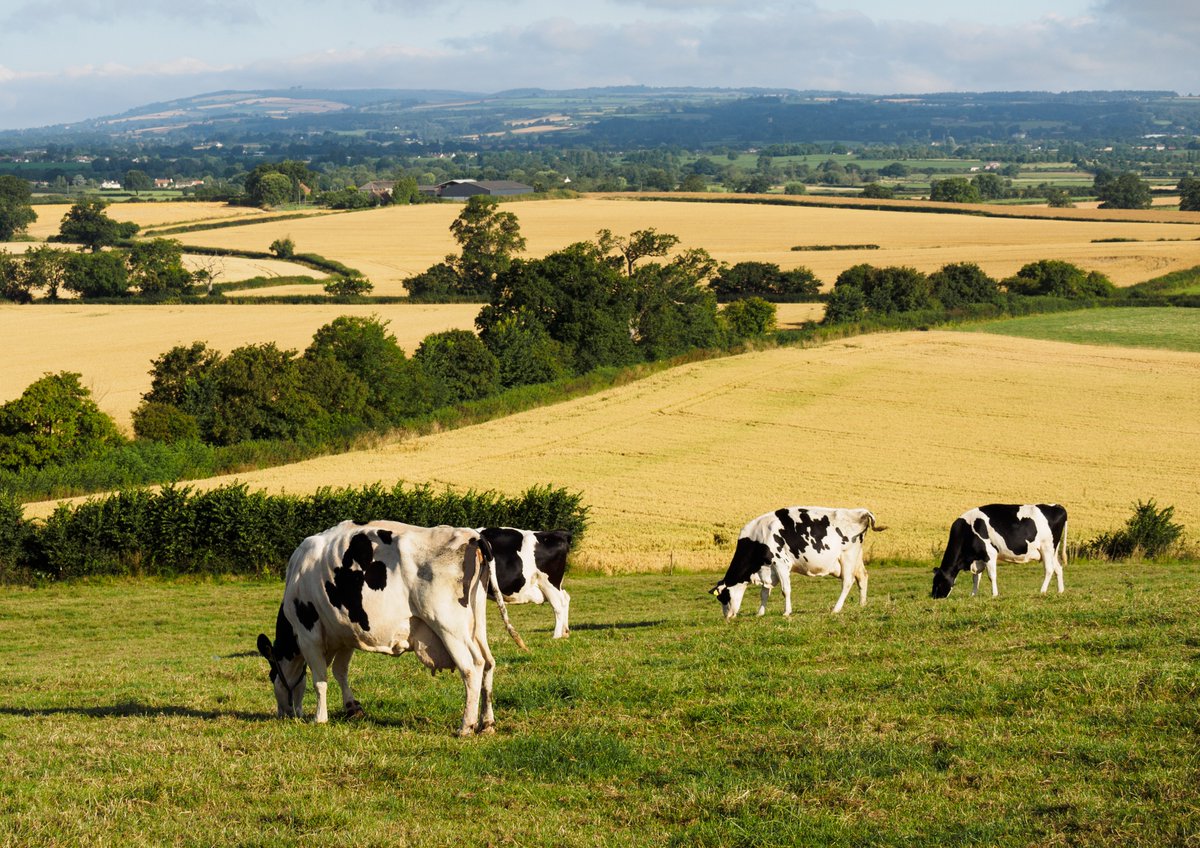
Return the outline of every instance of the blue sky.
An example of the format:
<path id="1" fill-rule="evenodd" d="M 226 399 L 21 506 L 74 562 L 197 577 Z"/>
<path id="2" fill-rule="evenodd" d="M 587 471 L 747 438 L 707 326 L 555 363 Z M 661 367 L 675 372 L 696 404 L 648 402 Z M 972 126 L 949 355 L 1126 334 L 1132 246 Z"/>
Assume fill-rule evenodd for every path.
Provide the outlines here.
<path id="1" fill-rule="evenodd" d="M 1193 0 L 1012 0 L 979 4 L 946 0 L 759 0 L 606 0 L 584 3 L 543 0 L 47 0 L 0 0 L 0 129 L 30 127 L 113 114 L 139 105 L 216 90 L 298 86 L 340 88 L 432 88 L 487 92 L 517 87 L 561 88 L 629 84 L 826 89 L 879 94 L 973 90 L 1165 89 L 1200 94 L 1200 2 Z"/>

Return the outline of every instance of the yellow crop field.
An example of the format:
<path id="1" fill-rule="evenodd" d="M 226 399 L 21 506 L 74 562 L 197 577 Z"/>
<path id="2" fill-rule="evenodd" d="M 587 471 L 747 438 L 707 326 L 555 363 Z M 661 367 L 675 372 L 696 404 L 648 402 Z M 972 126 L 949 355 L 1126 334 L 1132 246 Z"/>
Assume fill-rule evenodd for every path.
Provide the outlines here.
<path id="1" fill-rule="evenodd" d="M 219 202 L 170 202 L 130 203 L 126 202 L 110 204 L 106 209 L 106 214 L 115 220 L 133 222 L 143 228 L 189 224 L 204 221 L 232 220 L 250 217 L 264 217 L 271 214 L 257 208 L 232 206 Z M 65 205 L 39 205 L 34 207 L 38 219 L 28 228 L 28 234 L 41 240 L 58 233 L 62 219 L 70 207 Z"/>
<path id="2" fill-rule="evenodd" d="M 974 261 L 995 277 L 1009 276 L 1030 261 L 1059 258 L 1108 275 L 1119 285 L 1132 284 L 1163 273 L 1200 264 L 1200 213 L 1125 213 L 1126 220 L 1087 221 L 1077 218 L 1097 211 L 1063 210 L 1067 215 L 1033 219 L 864 209 L 849 203 L 837 209 L 800 204 L 766 205 L 654 201 L 598 196 L 589 198 L 515 203 L 503 207 L 517 215 L 527 243 L 527 256 L 539 257 L 577 241 L 592 239 L 602 227 L 620 234 L 651 227 L 680 236 L 682 248 L 702 247 L 723 262 L 768 261 L 786 268 L 809 266 L 828 288 L 842 270 L 855 264 L 908 265 L 928 273 L 950 262 Z M 455 204 L 426 204 L 188 233 L 187 243 L 263 251 L 275 238 L 292 237 L 298 250 L 320 253 L 363 271 L 374 282 L 376 294 L 403 294 L 402 281 L 458 250 L 447 228 L 462 207 Z M 793 246 L 877 244 L 880 249 L 793 251 Z"/>
<path id="3" fill-rule="evenodd" d="M 784 505 L 867 506 L 889 530 L 867 536 L 871 556 L 939 557 L 950 522 L 965 509 L 982 503 L 1058 501 L 1071 510 L 1070 539 L 1080 540 L 1121 525 L 1134 500 L 1152 498 L 1177 507 L 1176 520 L 1194 529 L 1200 520 L 1200 354 L 1091 346 L 970 333 L 936 331 L 865 336 L 811 348 L 775 349 L 678 367 L 620 388 L 460 430 L 413 438 L 370 450 L 238 475 L 253 488 L 300 493 L 327 486 L 403 481 L 512 492 L 545 482 L 579 491 L 591 508 L 591 528 L 575 558 L 579 564 L 610 571 L 722 568 L 740 528 L 749 518 Z M 36 505 L 29 514 L 46 514 L 49 505 Z M 198 484 L 206 487 L 230 481 L 218 478 Z"/>
<path id="4" fill-rule="evenodd" d="M 425 305 L 390 304 L 358 305 L 103 305 L 69 304 L 54 306 L 0 305 L 0 338 L 4 338 L 4 366 L 0 371 L 0 402 L 15 398 L 32 382 L 48 372 L 71 371 L 80 373 L 101 409 L 128 431 L 131 413 L 149 387 L 151 361 L 175 345 L 202 341 L 224 353 L 244 344 L 274 342 L 281 348 L 303 350 L 319 327 L 341 315 L 380 316 L 409 355 L 427 334 L 453 328 L 473 329 L 478 304 Z"/>

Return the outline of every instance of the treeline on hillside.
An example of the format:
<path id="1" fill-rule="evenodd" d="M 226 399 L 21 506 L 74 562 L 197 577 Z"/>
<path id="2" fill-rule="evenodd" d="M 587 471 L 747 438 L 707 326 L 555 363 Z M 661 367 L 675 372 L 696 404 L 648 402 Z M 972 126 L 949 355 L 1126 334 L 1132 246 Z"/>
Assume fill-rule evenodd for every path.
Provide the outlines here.
<path id="1" fill-rule="evenodd" d="M 158 492 L 132 490 L 76 505 L 62 504 L 43 522 L 25 520 L 21 504 L 12 496 L 0 494 L 0 580 L 65 579 L 101 575 L 151 574 L 156 575 L 211 574 L 283 575 L 290 555 L 301 540 L 342 521 L 393 520 L 420 526 L 446 525 L 470 527 L 499 526 L 565 529 L 579 539 L 586 527 L 587 510 L 579 496 L 560 488 L 534 487 L 516 496 L 504 496 L 492 491 L 436 492 L 427 486 L 415 487 L 371 485 L 358 488 L 325 488 L 306 496 L 276 495 L 249 491 L 243 483 L 205 491 L 168 486 Z"/>

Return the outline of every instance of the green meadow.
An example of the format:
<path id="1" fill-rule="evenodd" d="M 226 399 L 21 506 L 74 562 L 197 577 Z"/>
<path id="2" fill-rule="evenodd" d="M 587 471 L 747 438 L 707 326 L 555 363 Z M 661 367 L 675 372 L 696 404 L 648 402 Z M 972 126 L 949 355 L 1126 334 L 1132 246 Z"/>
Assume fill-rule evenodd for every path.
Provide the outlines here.
<path id="1" fill-rule="evenodd" d="M 509 608 L 532 652 L 520 653 L 489 610 L 496 670 L 497 733 L 457 740 L 463 690 L 455 675 L 430 676 L 412 657 L 357 656 L 350 673 L 369 717 L 320 725 L 276 718 L 265 662 L 254 653 L 255 636 L 271 630 L 282 589 L 279 581 L 116 580 L 9 589 L 0 600 L 0 760 L 0 846 L 283 846 L 600 845 L 1160 846 L 1200 844 L 1200 575 L 1194 565 L 1070 563 L 1065 595 L 1039 596 L 1041 565 L 1001 565 L 999 598 L 971 597 L 965 580 L 945 602 L 929 600 L 931 563 L 872 567 L 869 604 L 831 616 L 837 581 L 794 578 L 796 615 L 784 620 L 777 592 L 765 617 L 722 622 L 718 603 L 706 593 L 717 575 L 570 576 L 572 636 L 555 643 L 549 607 Z"/>
<path id="2" fill-rule="evenodd" d="M 1155 307 L 1151 308 L 1099 308 L 1051 314 L 1041 314 L 964 326 L 963 330 L 1085 344 L 1171 349 L 1183 351 L 1200 351 L 1200 309 L 1188 308 Z"/>

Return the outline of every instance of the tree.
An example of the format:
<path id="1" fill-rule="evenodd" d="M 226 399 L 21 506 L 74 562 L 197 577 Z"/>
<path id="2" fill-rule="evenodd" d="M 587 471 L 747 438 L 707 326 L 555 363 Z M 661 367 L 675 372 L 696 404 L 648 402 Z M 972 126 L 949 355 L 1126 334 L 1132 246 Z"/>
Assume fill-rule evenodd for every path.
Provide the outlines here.
<path id="1" fill-rule="evenodd" d="M 795 196 L 807 194 L 807 186 L 802 182 L 793 181 L 785 184 L 784 189 L 784 194 Z"/>
<path id="2" fill-rule="evenodd" d="M 498 361 L 500 385 L 506 388 L 553 381 L 569 376 L 572 372 L 568 352 L 562 344 L 552 339 L 544 327 L 523 311 L 502 319 L 490 328 L 487 345 Z"/>
<path id="3" fill-rule="evenodd" d="M 979 173 L 971 180 L 981 199 L 986 200 L 1001 199 L 1007 195 L 1008 187 L 999 175 L 992 173 Z"/>
<path id="4" fill-rule="evenodd" d="M 1042 260 L 1024 265 L 1015 276 L 1003 281 L 1009 291 L 1019 294 L 1037 296 L 1051 296 L 1067 298 L 1106 297 L 1115 292 L 1115 287 L 1106 276 L 1097 272 L 1085 272 L 1074 264 L 1059 260 Z"/>
<path id="5" fill-rule="evenodd" d="M 490 293 L 497 276 L 505 272 L 512 262 L 514 254 L 524 250 L 526 242 L 520 231 L 519 223 L 514 213 L 500 211 L 498 199 L 483 195 L 475 195 L 468 199 L 461 213 L 450 225 L 451 233 L 462 249 L 459 255 L 447 255 L 446 262 L 458 273 L 460 293 L 481 294 Z"/>
<path id="6" fill-rule="evenodd" d="M 269 247 L 269 251 L 279 258 L 284 259 L 294 256 L 295 252 L 295 243 L 289 236 L 274 240 Z"/>
<path id="7" fill-rule="evenodd" d="M 722 342 L 722 326 L 718 316 L 715 294 L 707 287 L 718 265 L 705 250 L 687 250 L 667 264 L 651 263 L 638 268 L 630 280 L 633 300 L 633 316 L 631 327 L 635 343 L 645 358 L 652 361 L 676 355 L 692 349 L 716 347 Z"/>
<path id="8" fill-rule="evenodd" d="M 427 390 L 416 369 L 387 328 L 387 323 L 376 317 L 342 316 L 318 329 L 302 357 L 307 360 L 329 357 L 341 363 L 366 386 L 368 392 L 363 418 L 368 426 L 377 428 L 429 409 Z"/>
<path id="9" fill-rule="evenodd" d="M 989 276 L 975 263 L 952 263 L 944 266 L 929 277 L 933 295 L 946 309 L 955 309 L 968 304 L 981 303 L 999 303 L 1000 295 L 997 281 Z"/>
<path id="10" fill-rule="evenodd" d="M 703 192 L 707 191 L 707 184 L 703 177 L 699 174 L 693 173 L 684 177 L 679 186 L 679 191 L 686 192 Z"/>
<path id="11" fill-rule="evenodd" d="M 146 296 L 162 296 L 181 295 L 189 292 L 194 280 L 193 276 L 183 265 L 182 258 L 183 252 L 181 242 L 171 239 L 158 238 L 134 243 L 129 250 L 128 258 L 130 283 Z"/>
<path id="12" fill-rule="evenodd" d="M 1067 189 L 1059 187 L 1046 187 L 1045 194 L 1049 206 L 1053 208 L 1072 208 L 1074 205 L 1072 197 L 1070 193 Z"/>
<path id="13" fill-rule="evenodd" d="M 285 175 L 277 172 L 271 172 L 263 175 L 255 184 L 255 190 L 250 196 L 255 205 L 264 208 L 274 207 L 286 203 L 294 197 L 294 188 L 292 180 Z"/>
<path id="14" fill-rule="evenodd" d="M 867 198 L 882 199 L 892 199 L 895 195 L 895 188 L 876 182 L 867 183 L 867 184 L 863 187 L 862 196 Z"/>
<path id="15" fill-rule="evenodd" d="M 151 387 L 142 397 L 143 405 L 152 404 L 175 407 L 198 418 L 208 415 L 212 405 L 214 388 L 212 378 L 216 367 L 221 360 L 220 353 L 210 349 L 204 342 L 198 341 L 188 345 L 175 346 L 154 360 L 151 369 Z"/>
<path id="16" fill-rule="evenodd" d="M 900 162 L 894 162 L 879 169 L 879 174 L 885 177 L 900 178 L 904 178 L 909 176 L 911 172 L 910 168 L 906 165 Z"/>
<path id="17" fill-rule="evenodd" d="M 32 192 L 29 183 L 22 179 L 9 175 L 0 175 L 0 242 L 10 241 L 18 234 L 22 232 L 38 218 L 31 205 Z"/>
<path id="18" fill-rule="evenodd" d="M 831 292 L 827 301 L 822 323 L 827 325 L 860 321 L 865 317 L 866 307 L 865 297 L 862 290 L 859 286 L 851 284 L 843 284 L 840 276 L 838 281 Z"/>
<path id="19" fill-rule="evenodd" d="M 930 201 L 964 203 L 978 203 L 981 199 L 978 188 L 965 178 L 953 177 L 942 180 L 932 180 L 930 191 Z"/>
<path id="20" fill-rule="evenodd" d="M 236 348 L 214 366 L 211 377 L 213 404 L 210 414 L 201 420 L 202 432 L 208 442 L 220 445 L 229 445 L 256 439 L 297 439 L 322 418 L 323 412 L 316 398 L 304 391 L 301 373 L 292 351 L 280 350 L 273 342 Z"/>
<path id="21" fill-rule="evenodd" d="M 598 231 L 596 242 L 601 253 L 606 255 L 615 251 L 620 255 L 627 276 L 633 276 L 635 263 L 644 258 L 664 256 L 680 242 L 679 238 L 672 234 L 660 233 L 654 228 L 635 231 L 626 237 L 614 236 L 612 232 L 606 228 Z"/>
<path id="22" fill-rule="evenodd" d="M 63 288 L 76 293 L 82 298 L 121 297 L 128 295 L 129 277 L 125 253 L 114 251 L 104 251 L 84 254 L 70 254 L 66 257 L 63 278 Z"/>
<path id="23" fill-rule="evenodd" d="M 324 290 L 329 294 L 335 296 L 358 296 L 370 293 L 373 289 L 373 284 L 366 278 L 358 274 L 339 274 L 331 277 L 324 285 Z"/>
<path id="24" fill-rule="evenodd" d="M 99 409 L 88 390 L 81 385 L 81 375 L 72 371 L 46 375 L 26 388 L 19 398 L 0 406 L 0 467 L 15 471 L 24 468 L 37 468 L 84 459 L 97 455 L 107 448 L 121 443 L 123 439 L 113 420 Z"/>
<path id="25" fill-rule="evenodd" d="M 1190 176 L 1181 179 L 1178 184 L 1178 188 L 1180 193 L 1180 211 L 1200 211 L 1200 179 Z"/>
<path id="26" fill-rule="evenodd" d="M 312 179 L 312 175 L 304 162 L 288 160 L 277 163 L 260 163 L 246 177 L 244 183 L 248 200 L 251 204 L 262 207 L 276 206 L 298 197 Z"/>
<path id="27" fill-rule="evenodd" d="M 99 197 L 82 197 L 69 209 L 62 222 L 59 233 L 52 241 L 82 244 L 94 253 L 103 247 L 113 245 L 136 234 L 139 229 L 138 225 L 128 222 L 118 222 L 108 217 L 104 210 L 108 204 Z"/>
<path id="28" fill-rule="evenodd" d="M 776 263 L 746 261 L 722 268 L 712 282 L 712 287 L 721 301 L 749 295 L 778 299 L 812 297 L 819 293 L 820 283 L 811 270 L 803 266 L 789 271 L 782 271 Z"/>
<path id="29" fill-rule="evenodd" d="M 41 245 L 26 252 L 24 258 L 25 275 L 31 288 L 44 290 L 46 299 L 56 302 L 59 298 L 59 289 L 64 286 L 67 264 L 72 254 L 64 250 L 51 248 L 47 245 Z"/>
<path id="30" fill-rule="evenodd" d="M 1131 172 L 1116 174 L 1106 171 L 1101 171 L 1096 174 L 1094 182 L 1094 190 L 1100 202 L 1100 208 L 1134 209 L 1148 209 L 1152 204 L 1152 195 L 1148 184 L 1139 179 L 1137 175 Z"/>
<path id="31" fill-rule="evenodd" d="M 775 305 L 758 297 L 748 297 L 729 303 L 721 313 L 733 337 L 741 339 L 763 336 L 775 329 L 777 309 Z"/>
<path id="32" fill-rule="evenodd" d="M 131 169 L 124 174 L 124 188 L 137 194 L 144 190 L 148 190 L 154 188 L 154 181 L 143 170 Z"/>
<path id="33" fill-rule="evenodd" d="M 404 285 L 411 296 L 433 298 L 459 294 L 459 276 L 454 267 L 448 263 L 442 262 L 432 266 L 425 271 L 404 280 Z"/>
<path id="34" fill-rule="evenodd" d="M 640 357 L 630 334 L 633 315 L 633 302 L 628 279 L 591 243 L 577 243 L 537 260 L 514 260 L 508 269 L 497 278 L 491 302 L 480 311 L 475 323 L 485 343 L 491 345 L 490 330 L 506 318 L 525 312 L 528 319 L 541 325 L 551 338 L 564 346 L 577 373 L 584 373 L 602 365 L 625 365 L 638 361 Z"/>
<path id="35" fill-rule="evenodd" d="M 483 398 L 496 393 L 500 388 L 498 360 L 476 334 L 469 331 L 457 329 L 427 335 L 412 358 L 429 380 L 434 392 L 434 405 L 439 406 Z"/>

